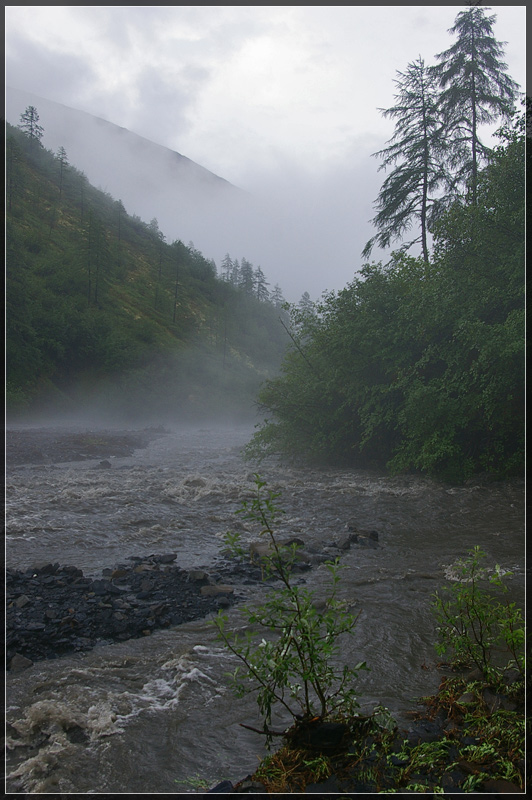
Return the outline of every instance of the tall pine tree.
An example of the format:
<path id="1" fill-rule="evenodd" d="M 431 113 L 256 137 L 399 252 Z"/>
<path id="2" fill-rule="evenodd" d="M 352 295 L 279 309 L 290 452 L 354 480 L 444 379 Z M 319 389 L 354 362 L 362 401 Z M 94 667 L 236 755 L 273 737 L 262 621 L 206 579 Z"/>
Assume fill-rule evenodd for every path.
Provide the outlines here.
<path id="1" fill-rule="evenodd" d="M 455 43 L 448 49 L 436 56 L 440 63 L 430 69 L 442 92 L 440 99 L 440 106 L 447 135 L 450 139 L 449 164 L 455 176 L 455 185 L 470 186 L 472 204 L 477 205 L 478 168 L 489 156 L 490 150 L 479 140 L 478 131 L 480 126 L 511 117 L 518 94 L 519 85 L 506 74 L 507 66 L 501 59 L 504 54 L 503 43 L 497 42 L 493 35 L 493 27 L 497 16 L 486 16 L 486 9 L 478 6 L 472 6 L 457 15 L 454 25 L 448 32 L 457 36 Z"/>
<path id="2" fill-rule="evenodd" d="M 384 182 L 374 206 L 378 212 L 372 221 L 379 232 L 367 242 L 362 255 L 368 257 L 376 242 L 383 249 L 402 237 L 415 221 L 419 224 L 419 235 L 401 246 L 405 250 L 417 243 L 421 243 L 424 261 L 428 261 L 428 249 L 427 236 L 431 218 L 436 207 L 435 193 L 444 180 L 443 155 L 445 151 L 443 132 L 437 109 L 437 96 L 429 70 L 420 56 L 415 62 L 410 63 L 404 73 L 398 72 L 396 102 L 394 106 L 380 112 L 385 116 L 395 120 L 395 131 L 386 148 L 373 154 L 383 159 L 379 170 L 395 165 Z"/>
<path id="3" fill-rule="evenodd" d="M 20 115 L 20 123 L 18 126 L 30 139 L 35 144 L 41 145 L 42 136 L 43 138 L 44 128 L 39 124 L 39 115 L 35 106 L 30 105 L 26 108 L 25 112 Z"/>
<path id="4" fill-rule="evenodd" d="M 264 302 L 268 300 L 269 296 L 269 291 L 267 287 L 269 285 L 263 272 L 260 266 L 258 266 L 254 274 L 254 278 L 256 290 L 256 296 L 259 301 Z"/>
<path id="5" fill-rule="evenodd" d="M 246 294 L 251 295 L 254 293 L 255 285 L 255 278 L 253 264 L 246 259 L 242 257 L 240 268 L 240 279 L 239 286 Z"/>

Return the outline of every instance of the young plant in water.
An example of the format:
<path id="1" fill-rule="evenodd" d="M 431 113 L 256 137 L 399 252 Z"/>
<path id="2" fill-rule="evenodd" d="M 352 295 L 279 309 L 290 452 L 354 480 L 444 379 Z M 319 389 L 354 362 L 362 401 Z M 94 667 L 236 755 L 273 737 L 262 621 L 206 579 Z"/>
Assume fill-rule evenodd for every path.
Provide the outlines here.
<path id="1" fill-rule="evenodd" d="M 279 706 L 288 711 L 295 721 L 305 722 L 317 715 L 323 720 L 349 717 L 358 706 L 354 683 L 359 671 L 367 668 L 364 662 L 338 669 L 334 664 L 339 651 L 339 640 L 342 635 L 352 633 L 359 617 L 347 612 L 336 596 L 340 566 L 336 561 L 327 564 L 331 577 L 330 591 L 323 612 L 316 609 L 314 593 L 293 583 L 292 569 L 297 557 L 297 545 L 283 546 L 276 539 L 274 527 L 281 510 L 276 503 L 279 494 L 264 490 L 265 482 L 255 475 L 256 492 L 253 501 L 243 503 L 239 513 L 260 526 L 260 534 L 269 545 L 260 559 L 264 577 L 278 579 L 282 587 L 275 586 L 266 601 L 254 609 L 245 608 L 249 627 L 244 636 L 227 630 L 227 616 L 220 612 L 215 620 L 219 637 L 241 663 L 231 675 L 234 690 L 238 697 L 257 691 L 257 701 L 263 720 L 263 730 L 270 744 L 272 733 L 270 728 L 273 708 Z M 241 554 L 241 547 L 232 533 L 226 541 L 236 554 Z"/>
<path id="2" fill-rule="evenodd" d="M 503 579 L 512 573 L 502 571 L 498 564 L 491 573 L 480 565 L 486 555 L 477 545 L 470 551 L 468 557 L 458 561 L 456 580 L 451 587 L 444 587 L 441 594 L 436 593 L 433 608 L 437 620 L 439 641 L 435 647 L 441 656 L 450 648 L 452 655 L 452 664 L 458 667 L 474 665 L 481 670 L 486 680 L 498 683 L 505 669 L 516 668 L 524 679 L 525 658 L 524 653 L 525 630 L 522 613 L 515 603 L 499 600 L 498 595 L 504 595 L 508 590 Z M 509 661 L 503 666 L 496 666 L 494 659 L 495 653 L 503 653 Z"/>

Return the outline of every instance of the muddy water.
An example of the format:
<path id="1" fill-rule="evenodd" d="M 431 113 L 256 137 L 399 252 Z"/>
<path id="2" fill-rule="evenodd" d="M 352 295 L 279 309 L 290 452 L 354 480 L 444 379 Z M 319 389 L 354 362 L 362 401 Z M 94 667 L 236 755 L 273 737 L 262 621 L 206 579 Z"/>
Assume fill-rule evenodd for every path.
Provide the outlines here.
<path id="1" fill-rule="evenodd" d="M 353 664 L 365 659 L 372 670 L 359 674 L 361 708 L 368 711 L 381 702 L 400 720 L 420 696 L 436 690 L 440 677 L 434 647 L 434 623 L 429 609 L 432 593 L 452 576 L 452 564 L 477 543 L 488 553 L 488 561 L 513 570 L 511 597 L 524 603 L 524 485 L 520 480 L 452 487 L 415 476 L 391 478 L 365 471 L 281 466 L 273 461 L 259 465 L 243 461 L 240 450 L 252 432 L 247 428 L 208 429 L 167 432 L 130 456 L 110 456 L 110 468 L 102 468 L 98 459 L 30 464 L 19 458 L 7 475 L 7 564 L 23 569 L 48 560 L 78 566 L 91 577 L 129 556 L 175 551 L 179 565 L 215 571 L 223 534 L 235 525 L 235 511 L 253 492 L 253 472 L 259 470 L 271 489 L 281 492 L 280 503 L 285 510 L 279 532 L 296 534 L 312 547 L 339 540 L 349 524 L 379 532 L 379 549 L 352 547 L 343 557 L 341 596 L 360 617 L 354 636 L 343 643 L 341 659 Z M 225 673 L 235 666 L 216 638 L 208 619 L 155 633 L 152 637 L 96 648 L 92 652 L 39 663 L 22 672 L 8 674 L 8 793 L 160 793 L 193 792 L 226 778 L 235 781 L 253 771 L 265 751 L 262 739 L 239 724 L 259 725 L 254 698 L 234 701 Z M 318 565 L 304 579 L 320 598 L 327 590 L 328 570 Z M 241 610 L 235 606 L 228 615 L 233 627 L 245 625 Z M 235 587 L 247 593 L 251 603 L 259 601 L 264 588 Z M 246 522 L 241 532 L 244 540 L 255 540 L 257 532 Z"/>

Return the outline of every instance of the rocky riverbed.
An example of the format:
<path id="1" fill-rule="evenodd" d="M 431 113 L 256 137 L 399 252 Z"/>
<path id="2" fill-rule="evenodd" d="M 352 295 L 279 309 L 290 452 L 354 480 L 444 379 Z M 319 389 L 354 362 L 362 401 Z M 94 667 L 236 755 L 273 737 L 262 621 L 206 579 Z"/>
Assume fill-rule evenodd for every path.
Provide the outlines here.
<path id="1" fill-rule="evenodd" d="M 67 653 L 91 649 L 95 646 L 149 635 L 155 630 L 177 625 L 206 616 L 247 597 L 245 588 L 262 582 L 264 576 L 259 565 L 243 558 L 220 558 L 213 569 L 208 572 L 203 568 L 184 570 L 175 564 L 176 553 L 133 556 L 124 562 L 103 570 L 101 578 L 84 577 L 83 571 L 74 566 L 48 562 L 22 571 L 6 568 L 6 636 L 8 669 L 20 670 L 39 660 L 58 657 Z M 377 547 L 377 532 L 366 534 L 350 532 L 321 551 L 306 551 L 300 538 L 283 542 L 300 546 L 297 563 L 293 568 L 301 582 L 304 574 L 315 565 L 342 553 L 353 545 Z"/>
<path id="2" fill-rule="evenodd" d="M 149 635 L 155 630 L 177 625 L 206 616 L 246 598 L 245 588 L 262 582 L 263 574 L 259 565 L 243 558 L 220 558 L 210 573 L 203 569 L 183 570 L 175 563 L 176 553 L 165 553 L 143 557 L 133 556 L 124 562 L 103 570 L 101 578 L 86 577 L 76 566 L 49 563 L 38 565 L 24 571 L 6 568 L 6 636 L 8 669 L 21 670 L 39 660 L 58 657 L 71 652 L 89 650 L 95 646 Z M 354 544 L 377 547 L 377 532 L 366 534 L 349 532 L 321 552 L 304 550 L 300 539 L 290 541 L 300 546 L 298 562 L 293 568 L 300 581 L 305 581 L 303 574 L 313 566 L 345 551 Z"/>
<path id="3" fill-rule="evenodd" d="M 204 570 L 184 571 L 175 564 L 175 554 L 159 554 L 143 558 L 135 557 L 125 563 L 103 570 L 102 578 L 88 578 L 76 567 L 50 563 L 38 566 L 23 572 L 8 568 L 6 573 L 7 617 L 7 662 L 10 669 L 20 669 L 35 661 L 60 656 L 70 652 L 87 650 L 97 645 L 150 635 L 154 630 L 193 620 L 230 605 L 237 599 L 232 586 L 214 582 Z"/>

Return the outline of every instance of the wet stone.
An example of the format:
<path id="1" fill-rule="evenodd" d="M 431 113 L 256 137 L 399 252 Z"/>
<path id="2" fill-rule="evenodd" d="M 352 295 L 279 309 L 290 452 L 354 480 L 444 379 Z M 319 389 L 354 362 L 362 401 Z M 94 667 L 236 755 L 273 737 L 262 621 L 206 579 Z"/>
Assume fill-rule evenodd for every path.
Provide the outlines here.
<path id="1" fill-rule="evenodd" d="M 232 792 L 233 788 L 232 782 L 228 780 L 224 780 L 208 790 L 208 793 L 228 793 Z"/>
<path id="2" fill-rule="evenodd" d="M 224 608 L 236 602 L 233 587 L 222 585 L 216 587 L 212 595 L 202 592 L 201 581 L 191 580 L 189 574 L 174 563 L 174 553 L 129 560 L 129 565 L 105 570 L 102 578 L 87 578 L 77 567 L 64 567 L 54 564 L 23 572 L 9 568 L 6 573 L 6 623 L 7 663 L 10 669 L 22 669 L 36 661 L 58 657 L 67 653 L 87 650 L 99 644 L 145 636 L 156 630 L 190 621 L 218 611 L 222 596 Z"/>
<path id="3" fill-rule="evenodd" d="M 33 665 L 33 661 L 17 653 L 10 659 L 9 665 L 9 669 L 12 671 L 21 671 Z"/>

